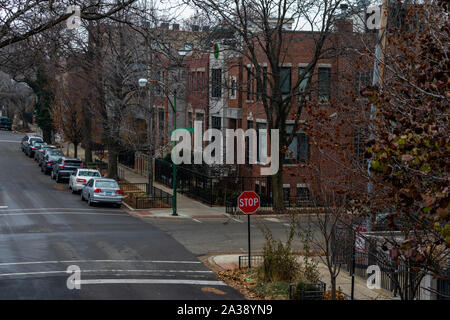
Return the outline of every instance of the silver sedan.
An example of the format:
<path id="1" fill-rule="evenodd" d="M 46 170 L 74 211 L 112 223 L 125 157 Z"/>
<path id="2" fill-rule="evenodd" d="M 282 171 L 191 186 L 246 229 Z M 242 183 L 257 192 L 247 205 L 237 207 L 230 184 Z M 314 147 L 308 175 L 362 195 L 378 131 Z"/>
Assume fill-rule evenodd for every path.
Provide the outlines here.
<path id="1" fill-rule="evenodd" d="M 81 192 L 81 200 L 87 200 L 89 205 L 92 206 L 96 203 L 110 203 L 120 207 L 122 203 L 123 194 L 118 184 L 114 179 L 98 178 L 94 178 L 89 180 L 83 188 Z"/>

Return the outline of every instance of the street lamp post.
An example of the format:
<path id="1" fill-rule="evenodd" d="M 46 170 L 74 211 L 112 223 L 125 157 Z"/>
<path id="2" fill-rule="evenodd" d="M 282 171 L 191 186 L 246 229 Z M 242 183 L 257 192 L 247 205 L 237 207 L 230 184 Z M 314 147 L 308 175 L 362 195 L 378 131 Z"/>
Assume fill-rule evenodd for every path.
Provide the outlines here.
<path id="1" fill-rule="evenodd" d="M 172 207 L 172 216 L 178 216 L 177 211 L 177 167 L 175 163 L 173 163 L 173 186 Z M 176 91 L 174 91 L 174 96 L 173 111 L 174 109 L 173 124 L 174 130 L 176 130 L 176 118 L 177 114 L 176 109 Z M 176 141 L 174 141 L 174 148 L 176 145 Z"/>

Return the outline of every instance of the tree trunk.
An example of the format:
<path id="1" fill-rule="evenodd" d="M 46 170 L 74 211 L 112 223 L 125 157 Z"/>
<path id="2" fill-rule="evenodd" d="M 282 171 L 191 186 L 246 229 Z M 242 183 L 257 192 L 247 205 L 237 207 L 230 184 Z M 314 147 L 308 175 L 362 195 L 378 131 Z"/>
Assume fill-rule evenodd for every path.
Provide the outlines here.
<path id="1" fill-rule="evenodd" d="M 74 141 L 73 145 L 74 143 L 74 158 L 77 158 L 78 156 L 78 144 L 80 143 L 76 142 L 76 144 Z"/>
<path id="2" fill-rule="evenodd" d="M 92 140 L 91 133 L 91 119 L 89 116 L 88 106 L 87 108 L 86 104 L 83 109 L 83 120 L 84 124 L 83 141 L 85 152 L 85 163 L 89 163 L 93 162 L 92 155 L 92 151 L 91 144 Z"/>
<path id="3" fill-rule="evenodd" d="M 336 300 L 336 278 L 335 276 L 331 276 L 331 300 Z"/>
<path id="4" fill-rule="evenodd" d="M 284 209 L 283 189 L 282 168 L 280 167 L 279 171 L 274 175 L 272 177 L 272 192 L 273 210 L 276 211 L 280 211 Z"/>
<path id="5" fill-rule="evenodd" d="M 117 179 L 118 175 L 118 161 L 117 161 L 118 154 L 117 150 L 114 147 L 110 148 L 112 147 L 108 148 L 108 177 L 112 179 Z"/>

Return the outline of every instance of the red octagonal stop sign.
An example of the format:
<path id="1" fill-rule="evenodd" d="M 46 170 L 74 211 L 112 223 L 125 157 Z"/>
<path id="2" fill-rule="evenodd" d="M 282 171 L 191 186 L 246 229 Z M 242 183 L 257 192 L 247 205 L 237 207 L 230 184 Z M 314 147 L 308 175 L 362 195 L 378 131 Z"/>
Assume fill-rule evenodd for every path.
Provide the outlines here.
<path id="1" fill-rule="evenodd" d="M 253 191 L 245 191 L 241 193 L 241 194 L 238 198 L 238 208 L 245 214 L 252 214 L 257 211 L 257 210 L 260 206 L 260 197 Z"/>

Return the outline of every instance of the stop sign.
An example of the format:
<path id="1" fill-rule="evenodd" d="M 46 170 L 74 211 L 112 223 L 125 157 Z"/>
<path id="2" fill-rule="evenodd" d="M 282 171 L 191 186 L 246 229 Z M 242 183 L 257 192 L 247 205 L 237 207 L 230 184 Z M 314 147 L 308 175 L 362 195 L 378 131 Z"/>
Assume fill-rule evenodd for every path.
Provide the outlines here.
<path id="1" fill-rule="evenodd" d="M 257 211 L 257 210 L 260 206 L 260 197 L 253 191 L 245 191 L 241 193 L 241 194 L 238 198 L 238 208 L 245 214 L 252 214 Z"/>

